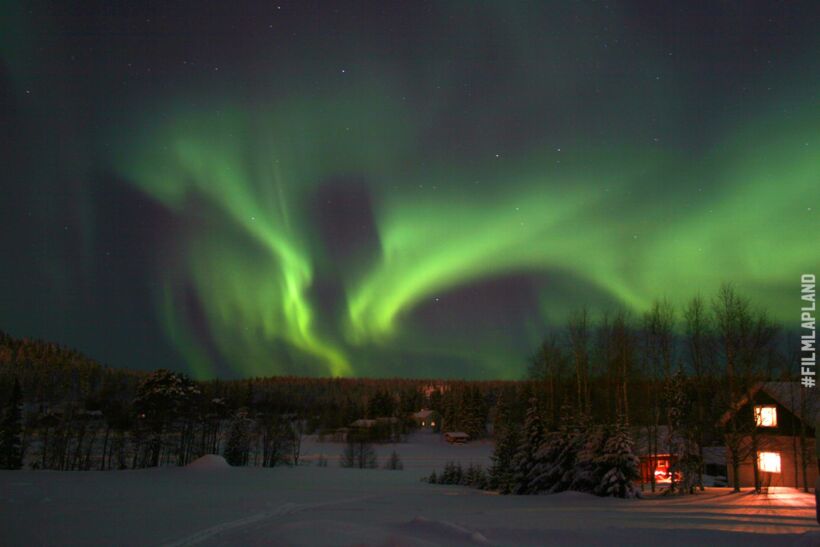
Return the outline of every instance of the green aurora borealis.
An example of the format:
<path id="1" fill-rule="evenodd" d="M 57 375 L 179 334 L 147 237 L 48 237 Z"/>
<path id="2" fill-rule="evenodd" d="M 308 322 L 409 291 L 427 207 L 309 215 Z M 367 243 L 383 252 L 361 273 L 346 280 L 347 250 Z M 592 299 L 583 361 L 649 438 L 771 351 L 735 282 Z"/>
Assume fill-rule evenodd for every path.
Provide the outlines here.
<path id="1" fill-rule="evenodd" d="M 775 68 L 760 54 L 734 66 L 716 67 L 703 60 L 725 47 L 724 61 L 739 44 L 720 42 L 688 52 L 692 21 L 674 23 L 680 34 L 668 45 L 662 33 L 645 37 L 626 9 L 604 15 L 593 5 L 550 15 L 549 9 L 453 6 L 424 16 L 423 21 L 447 21 L 447 13 L 463 14 L 460 26 L 422 25 L 395 50 L 390 31 L 369 38 L 350 21 L 328 18 L 285 53 L 264 57 L 258 37 L 244 50 L 215 53 L 204 73 L 179 79 L 169 70 L 135 84 L 138 90 L 112 102 L 88 134 L 90 165 L 83 173 L 107 173 L 118 187 L 135 189 L 171 219 L 152 257 L 146 289 L 155 322 L 195 376 L 267 374 L 516 377 L 540 337 L 583 304 L 597 310 L 621 306 L 640 314 L 658 297 L 679 306 L 696 294 L 708 295 L 729 280 L 781 322 L 794 324 L 799 275 L 820 265 L 818 202 L 820 183 L 820 102 L 817 95 L 817 39 L 794 31 L 796 42 L 759 49 L 803 52 L 800 57 L 771 54 Z M 88 214 L 78 215 L 86 234 L 74 245 L 88 249 L 102 226 Z M 17 62 L 6 61 L 17 94 L 30 83 Z M 91 184 L 80 192 L 82 204 L 99 201 Z M 339 28 L 331 49 L 321 29 Z M 402 26 L 401 15 L 371 23 Z M 732 13 L 720 15 L 727 28 L 738 23 Z M 100 261 L 93 250 L 72 255 Z M 619 35 L 602 40 L 602 25 Z M 728 83 L 708 83 L 725 73 Z M 565 28 L 573 20 L 583 32 Z"/>

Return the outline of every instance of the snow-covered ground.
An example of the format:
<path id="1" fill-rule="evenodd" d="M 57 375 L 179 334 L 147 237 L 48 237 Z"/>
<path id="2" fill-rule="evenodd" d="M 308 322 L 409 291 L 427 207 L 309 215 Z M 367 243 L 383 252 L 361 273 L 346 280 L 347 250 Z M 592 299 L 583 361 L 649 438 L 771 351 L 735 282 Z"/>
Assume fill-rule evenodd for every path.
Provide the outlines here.
<path id="1" fill-rule="evenodd" d="M 218 459 L 210 458 L 194 467 L 102 472 L 0 472 L 0 544 L 5 545 L 335 545 L 414 546 L 439 545 L 763 545 L 820 545 L 813 496 L 784 488 L 759 497 L 749 493 L 733 494 L 727 489 L 712 489 L 695 496 L 624 500 L 604 499 L 575 492 L 549 496 L 502 496 L 461 487 L 425 484 L 418 479 L 449 459 L 487 463 L 491 448 L 490 444 L 446 445 L 433 436 L 416 436 L 410 443 L 378 446 L 380 460 L 386 458 L 394 447 L 405 461 L 405 471 L 341 469 L 334 460 L 343 448 L 340 444 L 307 442 L 302 446 L 308 462 L 322 453 L 330 460 L 328 468 L 309 465 L 296 468 L 223 468 Z"/>

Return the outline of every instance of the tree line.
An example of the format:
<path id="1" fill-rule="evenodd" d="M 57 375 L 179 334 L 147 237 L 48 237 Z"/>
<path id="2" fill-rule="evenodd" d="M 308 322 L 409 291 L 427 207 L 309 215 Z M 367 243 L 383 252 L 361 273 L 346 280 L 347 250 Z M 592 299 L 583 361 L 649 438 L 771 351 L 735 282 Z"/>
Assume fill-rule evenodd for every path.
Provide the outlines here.
<path id="1" fill-rule="evenodd" d="M 183 374 L 163 369 L 152 372 L 121 370 L 102 365 L 73 350 L 40 340 L 18 339 L 0 331 L 0 452 L 14 455 L 0 461 L 1 467 L 68 470 L 122 469 L 185 464 L 204 454 L 223 454 L 232 465 L 299 465 L 301 438 L 309 432 L 330 439 L 359 419 L 390 419 L 389 431 L 378 427 L 353 433 L 369 443 L 399 438 L 416 427 L 409 415 L 423 408 L 433 408 L 443 416 L 440 427 L 465 429 L 476 438 L 486 435 L 488 415 L 496 393 L 511 382 L 404 379 L 265 377 L 234 380 L 194 381 Z"/>
<path id="2" fill-rule="evenodd" d="M 734 489 L 739 490 L 739 468 L 744 461 L 752 460 L 758 489 L 761 485 L 754 453 L 758 432 L 753 421 L 730 413 L 725 424 L 720 418 L 740 400 L 752 400 L 755 386 L 767 380 L 795 380 L 799 369 L 799 346 L 797 339 L 729 284 L 724 284 L 712 297 L 695 296 L 678 310 L 665 300 L 654 301 L 646 312 L 636 316 L 622 309 L 593 315 L 583 308 L 571 316 L 564 327 L 546 337 L 529 365 L 529 378 L 541 386 L 535 393 L 546 431 L 556 432 L 572 423 L 589 438 L 630 425 L 646 440 L 648 456 L 655 459 L 661 452 L 676 456 L 676 473 L 672 474 L 672 490 L 690 491 L 696 487 L 703 489 L 704 447 L 725 444 L 729 455 L 727 464 L 733 467 Z M 524 417 L 519 409 L 502 431 L 514 430 Z M 807 444 L 804 430 L 799 440 L 803 449 Z M 655 476 L 650 474 L 650 488 L 655 491 Z M 576 455 L 586 450 L 578 445 Z M 683 485 L 674 484 L 680 475 Z"/>
<path id="3" fill-rule="evenodd" d="M 533 399 L 546 437 L 562 433 L 566 445 L 568 423 L 578 430 L 597 429 L 604 436 L 620 427 L 633 432 L 638 429 L 647 441 L 649 454 L 672 453 L 688 468 L 687 485 L 702 486 L 704 446 L 727 444 L 735 468 L 748 457 L 742 437 L 756 434 L 750 422 L 733 417 L 725 424 L 717 424 L 721 415 L 762 380 L 792 378 L 797 370 L 798 344 L 783 342 L 788 334 L 728 284 L 711 297 L 694 297 L 680 310 L 661 299 L 640 316 L 621 309 L 594 314 L 583 308 L 572 314 L 564 326 L 552 329 L 537 349 L 522 381 L 471 381 L 391 378 L 369 379 L 274 377 L 227 380 L 193 381 L 182 374 L 161 369 L 152 373 L 109 368 L 58 344 L 0 334 L 0 403 L 3 409 L 0 438 L 0 462 L 5 467 L 23 466 L 53 469 L 112 469 L 184 464 L 205 453 L 224 453 L 235 465 L 299 464 L 301 435 L 310 433 L 331 437 L 360 418 L 394 418 L 401 436 L 414 428 L 410 414 L 424 408 L 438 411 L 441 431 L 464 431 L 474 439 L 492 434 L 501 448 L 507 435 L 525 423 Z"/>

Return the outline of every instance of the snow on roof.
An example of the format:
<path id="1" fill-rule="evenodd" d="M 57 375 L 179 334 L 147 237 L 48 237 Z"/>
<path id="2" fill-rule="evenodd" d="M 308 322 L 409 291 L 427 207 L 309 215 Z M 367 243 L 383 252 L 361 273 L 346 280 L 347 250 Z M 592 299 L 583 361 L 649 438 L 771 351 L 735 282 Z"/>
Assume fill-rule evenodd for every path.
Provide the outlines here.
<path id="1" fill-rule="evenodd" d="M 804 418 L 808 420 L 809 426 L 813 426 L 813 421 L 820 412 L 820 397 L 817 396 L 817 390 L 802 388 L 798 382 L 766 382 L 759 388 L 768 394 L 796 416 Z"/>
<path id="2" fill-rule="evenodd" d="M 749 395 L 745 396 L 723 415 L 719 423 L 725 424 L 732 416 L 736 412 L 748 402 L 750 396 L 754 396 L 757 392 L 762 391 L 771 397 L 794 415 L 804 420 L 809 427 L 814 427 L 814 421 L 820 413 L 820 398 L 817 394 L 817 390 L 802 388 L 798 382 L 759 382 L 751 391 Z"/>
<path id="3" fill-rule="evenodd" d="M 413 414 L 412 416 L 417 419 L 425 419 L 429 418 L 433 415 L 434 411 L 432 410 L 427 409 L 423 409 Z"/>
<path id="4" fill-rule="evenodd" d="M 651 453 L 650 444 L 656 444 L 649 442 L 651 433 L 647 426 L 636 426 L 629 429 L 634 443 L 634 451 L 636 455 L 645 455 Z M 667 453 L 669 450 L 670 440 L 669 427 L 664 425 L 658 425 L 656 431 L 656 440 L 657 444 L 656 449 L 656 453 Z M 674 440 L 677 443 L 683 440 L 682 436 L 676 432 Z"/>

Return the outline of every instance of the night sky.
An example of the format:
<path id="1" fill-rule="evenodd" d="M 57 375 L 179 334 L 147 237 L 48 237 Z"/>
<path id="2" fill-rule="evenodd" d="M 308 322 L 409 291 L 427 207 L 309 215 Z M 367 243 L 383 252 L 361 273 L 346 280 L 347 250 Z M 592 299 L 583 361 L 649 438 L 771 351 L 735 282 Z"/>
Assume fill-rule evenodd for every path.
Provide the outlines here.
<path id="1" fill-rule="evenodd" d="M 729 280 L 781 323 L 797 323 L 800 273 L 815 272 L 820 261 L 820 3 L 731 1 L 634 3 L 600 2 L 402 2 L 3 2 L 0 23 L 0 147 L 0 330 L 65 343 L 116 367 L 182 369 L 197 377 L 286 374 L 518 378 L 540 338 L 582 304 L 598 311 L 622 306 L 638 314 L 656 297 L 678 305 Z"/>

